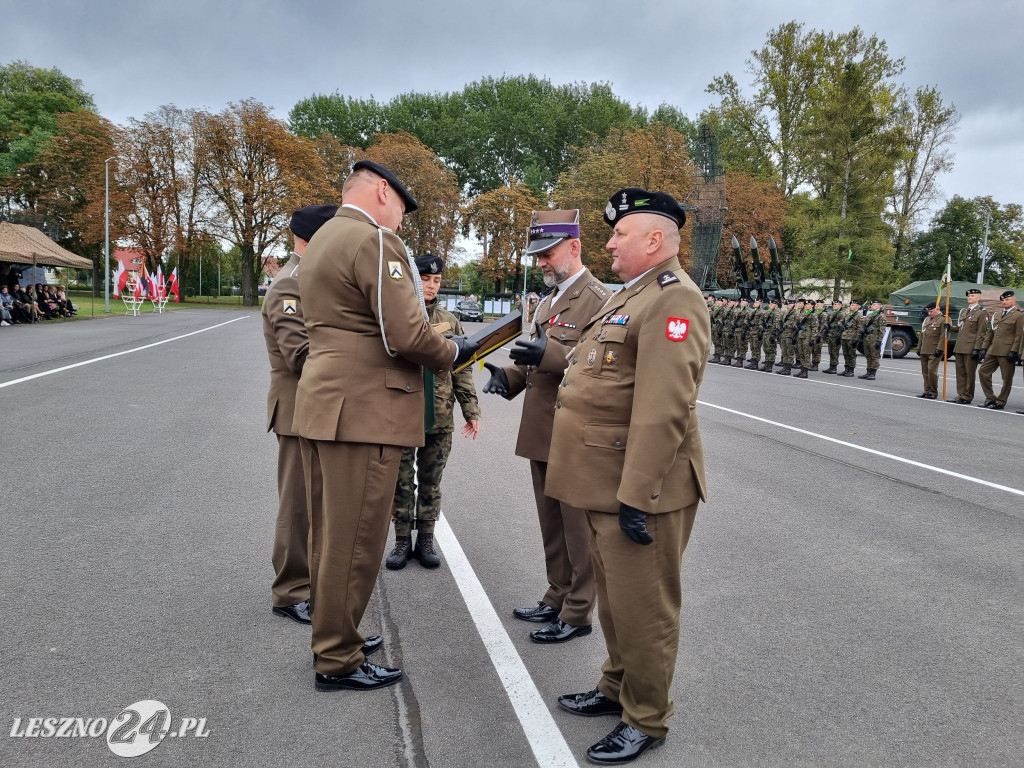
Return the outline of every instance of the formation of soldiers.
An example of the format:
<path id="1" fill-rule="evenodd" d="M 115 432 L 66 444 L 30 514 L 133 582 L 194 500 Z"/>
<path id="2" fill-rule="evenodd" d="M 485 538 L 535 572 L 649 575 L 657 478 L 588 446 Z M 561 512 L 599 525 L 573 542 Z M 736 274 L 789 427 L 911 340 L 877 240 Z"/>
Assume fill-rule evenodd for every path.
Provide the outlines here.
<path id="1" fill-rule="evenodd" d="M 864 303 L 854 300 L 847 305 L 835 300 L 828 309 L 824 300 L 798 299 L 728 299 L 708 296 L 706 300 L 711 318 L 714 350 L 709 362 L 807 379 L 809 372 L 820 372 L 847 377 L 854 376 L 858 347 L 862 347 L 868 370 L 858 378 L 874 380 L 881 361 L 881 346 L 887 323 L 880 300 L 872 300 L 864 312 Z M 829 355 L 829 366 L 821 370 L 822 350 L 827 347 Z M 781 349 L 781 362 L 776 365 L 776 358 Z"/>

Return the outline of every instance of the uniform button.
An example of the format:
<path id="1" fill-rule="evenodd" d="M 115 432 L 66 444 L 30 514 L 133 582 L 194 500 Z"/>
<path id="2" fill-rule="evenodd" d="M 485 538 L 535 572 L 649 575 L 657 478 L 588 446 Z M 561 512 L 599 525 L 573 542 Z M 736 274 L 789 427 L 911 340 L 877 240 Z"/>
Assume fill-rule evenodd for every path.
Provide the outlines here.
<path id="1" fill-rule="evenodd" d="M 617 447 L 621 447 L 621 441 L 617 440 L 614 442 L 614 446 Z"/>
<path id="2" fill-rule="evenodd" d="M 405 387 L 406 391 L 410 391 L 411 388 L 410 385 L 407 384 Z"/>
<path id="3" fill-rule="evenodd" d="M 658 499 L 660 495 L 659 493 L 654 493 L 651 495 L 651 499 Z"/>
<path id="4" fill-rule="evenodd" d="M 578 363 L 578 359 L 577 358 L 573 358 L 572 363 L 572 365 L 576 365 Z"/>
<path id="5" fill-rule="evenodd" d="M 583 335 L 580 340 L 582 342 L 586 341 L 586 335 Z"/>
<path id="6" fill-rule="evenodd" d="M 559 409 L 562 407 L 560 401 L 556 401 L 555 407 L 557 408 L 555 409 Z"/>
<path id="7" fill-rule="evenodd" d="M 533 384 L 529 382 L 526 384 L 527 388 L 532 388 Z"/>

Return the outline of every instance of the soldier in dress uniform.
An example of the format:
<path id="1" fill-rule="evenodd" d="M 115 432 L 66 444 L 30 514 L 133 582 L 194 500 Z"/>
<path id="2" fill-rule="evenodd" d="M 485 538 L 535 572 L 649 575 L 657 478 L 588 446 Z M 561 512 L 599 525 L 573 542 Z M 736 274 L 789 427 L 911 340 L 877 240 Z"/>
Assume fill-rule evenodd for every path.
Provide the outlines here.
<path id="1" fill-rule="evenodd" d="M 535 606 L 514 608 L 513 615 L 521 620 L 546 624 L 529 635 L 537 643 L 562 643 L 591 633 L 595 591 L 589 528 L 584 510 L 544 493 L 549 471 L 551 432 L 558 386 L 566 366 L 566 354 L 576 345 L 584 325 L 611 296 L 611 292 L 582 264 L 578 209 L 533 212 L 526 253 L 536 255 L 547 286 L 552 289 L 540 303 L 529 341 L 519 340 L 509 354 L 515 364 L 502 368 L 484 363 L 492 375 L 483 390 L 511 399 L 525 391 L 516 455 L 529 459 L 543 544 L 548 590 Z"/>
<path id="2" fill-rule="evenodd" d="M 980 301 L 981 289 L 972 288 L 966 290 L 968 306 L 959 312 L 957 323 L 957 337 L 954 348 L 957 389 L 957 397 L 953 402 L 959 404 L 971 404 L 975 394 L 976 374 L 983 349 L 982 345 L 986 330 L 989 326 L 990 316 Z"/>
<path id="3" fill-rule="evenodd" d="M 1016 306 L 1015 293 L 1010 289 L 1000 295 L 1000 307 L 993 310 L 983 341 L 983 351 L 982 360 L 978 373 L 986 400 L 982 407 L 1001 411 L 1005 407 L 1012 385 L 1016 363 L 1020 360 L 1022 337 L 1024 333 L 1024 313 Z M 1002 384 L 999 394 L 995 393 L 992 386 L 992 374 L 998 367 Z"/>
<path id="4" fill-rule="evenodd" d="M 850 307 L 842 326 L 841 340 L 844 364 L 844 371 L 838 375 L 844 377 L 853 377 L 856 363 L 857 351 L 857 346 L 865 320 L 861 312 L 861 304 L 860 300 L 852 299 L 850 303 Z"/>
<path id="5" fill-rule="evenodd" d="M 434 529 L 441 510 L 441 479 L 450 453 L 454 428 L 454 403 L 459 402 L 465 423 L 461 429 L 462 435 L 475 440 L 479 433 L 480 409 L 470 366 L 457 373 L 447 373 L 434 379 L 434 424 L 426 433 L 424 447 L 404 447 L 392 507 L 392 518 L 395 528 L 395 547 L 384 563 L 389 570 L 403 569 L 411 557 L 427 568 L 437 568 L 441 561 L 434 546 Z M 429 322 L 434 326 L 447 325 L 445 332 L 463 336 L 462 323 L 438 302 L 437 296 L 441 286 L 443 267 L 441 258 L 429 253 L 414 259 L 422 284 Z M 411 541 L 414 527 L 417 532 L 415 547 Z"/>
<path id="6" fill-rule="evenodd" d="M 603 739 L 589 748 L 586 756 L 596 764 L 623 764 L 663 742 L 674 707 L 669 697 L 678 648 L 681 595 L 680 565 L 700 501 L 706 498 L 703 455 L 695 408 L 710 341 L 710 325 L 699 290 L 679 264 L 680 232 L 686 214 L 670 195 L 630 187 L 614 193 L 605 210 L 605 220 L 614 230 L 606 247 L 612 253 L 612 270 L 626 283 L 584 328 L 557 394 L 547 487 L 548 495 L 585 509 L 591 529 L 600 618 L 609 654 L 596 690 L 559 697 L 559 706 L 580 716 L 617 715 L 622 721 Z"/>
<path id="7" fill-rule="evenodd" d="M 887 324 L 887 320 L 882 308 L 882 302 L 877 299 L 871 301 L 868 312 L 861 330 L 861 336 L 868 370 L 857 378 L 869 380 L 874 380 L 878 369 L 880 365 L 882 341 Z"/>
<path id="8" fill-rule="evenodd" d="M 358 626 L 373 590 L 386 545 L 391 509 L 403 447 L 424 445 L 423 366 L 440 374 L 471 358 L 478 346 L 462 337 L 444 338 L 430 327 L 415 289 L 413 269 L 405 246 L 398 236 L 404 215 L 417 209 L 416 201 L 389 169 L 368 161 L 358 161 L 343 186 L 342 205 L 336 216 L 322 226 L 304 255 L 298 279 L 310 349 L 297 390 L 293 429 L 302 439 L 301 444 L 311 530 L 310 553 L 312 648 L 316 658 L 315 688 L 322 691 L 345 689 L 367 690 L 398 683 L 403 672 L 367 662 Z"/>
<path id="9" fill-rule="evenodd" d="M 917 397 L 928 399 L 936 399 L 938 395 L 938 367 L 945 354 L 945 336 L 946 328 L 937 303 L 931 303 L 926 307 L 928 314 L 922 323 L 922 328 L 918 343 L 918 350 L 921 361 L 922 376 L 924 383 L 924 392 Z"/>
<path id="10" fill-rule="evenodd" d="M 292 212 L 289 226 L 294 238 L 294 248 L 289 259 L 267 290 L 261 311 L 263 330 L 271 368 L 271 380 L 267 401 L 267 430 L 275 432 L 278 442 L 277 478 L 278 482 L 278 508 L 272 556 L 275 578 L 272 585 L 272 612 L 304 624 L 310 624 L 309 606 L 310 580 L 307 548 L 309 529 L 305 484 L 299 438 L 292 429 L 296 389 L 308 351 L 308 339 L 301 306 L 298 275 L 301 257 L 314 233 L 337 213 L 337 206 L 311 205 Z"/>

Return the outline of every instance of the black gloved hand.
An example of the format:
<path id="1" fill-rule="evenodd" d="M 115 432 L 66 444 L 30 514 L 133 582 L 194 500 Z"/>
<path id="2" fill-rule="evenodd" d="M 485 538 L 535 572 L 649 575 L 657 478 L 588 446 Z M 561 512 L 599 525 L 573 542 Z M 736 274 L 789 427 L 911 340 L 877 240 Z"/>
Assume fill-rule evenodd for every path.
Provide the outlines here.
<path id="1" fill-rule="evenodd" d="M 647 513 L 620 502 L 620 507 L 618 515 L 620 528 L 628 538 L 640 545 L 649 545 L 654 541 L 646 526 Z"/>
<path id="2" fill-rule="evenodd" d="M 953 326 L 950 322 L 945 322 L 944 325 L 947 331 L 951 331 Z"/>
<path id="3" fill-rule="evenodd" d="M 979 355 L 980 355 L 981 350 L 979 349 L 973 349 L 971 353 L 971 359 L 976 361 L 980 359 Z"/>
<path id="4" fill-rule="evenodd" d="M 479 350 L 479 345 L 465 336 L 446 335 L 445 337 L 455 342 L 458 346 L 458 352 L 452 367 L 457 367 L 470 360 L 475 352 Z"/>
<path id="5" fill-rule="evenodd" d="M 483 388 L 484 393 L 491 393 L 503 396 L 509 395 L 509 383 L 506 373 L 500 368 L 489 363 L 485 362 L 484 367 L 490 372 L 491 376 Z"/>
<path id="6" fill-rule="evenodd" d="M 1012 350 L 1007 353 L 1007 358 L 1010 363 L 1015 365 L 1020 359 L 1019 355 L 1016 351 Z"/>
<path id="7" fill-rule="evenodd" d="M 517 339 L 514 346 L 509 352 L 509 356 L 515 365 L 530 366 L 538 366 L 542 359 L 547 345 L 548 339 L 542 328 L 536 322 L 534 326 L 536 331 L 534 339 L 530 340 Z"/>
<path id="8" fill-rule="evenodd" d="M 987 354 L 987 350 L 985 349 L 980 349 L 976 351 L 978 351 L 979 355 L 977 359 L 978 359 L 979 362 L 985 361 L 984 360 Z"/>

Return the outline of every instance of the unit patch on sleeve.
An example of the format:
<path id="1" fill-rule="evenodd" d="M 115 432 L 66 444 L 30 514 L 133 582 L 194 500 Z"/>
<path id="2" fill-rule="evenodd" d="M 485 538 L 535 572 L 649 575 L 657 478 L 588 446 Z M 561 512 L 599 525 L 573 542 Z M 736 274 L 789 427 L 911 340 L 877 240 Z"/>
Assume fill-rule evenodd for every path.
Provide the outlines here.
<path id="1" fill-rule="evenodd" d="M 402 279 L 403 277 L 402 263 L 395 261 L 388 261 L 389 276 L 393 279 Z"/>
<path id="2" fill-rule="evenodd" d="M 684 341 L 687 338 L 689 322 L 687 319 L 675 317 L 668 317 L 666 327 L 666 338 L 671 341 L 678 342 Z"/>
<path id="3" fill-rule="evenodd" d="M 283 313 L 286 315 L 292 315 L 296 313 L 296 299 L 283 299 Z"/>

